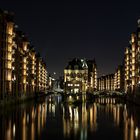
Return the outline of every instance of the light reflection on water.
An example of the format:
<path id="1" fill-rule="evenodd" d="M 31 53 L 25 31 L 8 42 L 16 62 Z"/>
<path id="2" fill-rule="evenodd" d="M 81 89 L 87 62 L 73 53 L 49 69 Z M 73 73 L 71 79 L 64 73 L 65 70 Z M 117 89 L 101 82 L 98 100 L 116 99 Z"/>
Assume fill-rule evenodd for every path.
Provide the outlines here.
<path id="1" fill-rule="evenodd" d="M 67 104 L 63 105 L 59 96 L 50 96 L 45 99 L 43 99 L 37 102 L 32 102 L 25 104 L 20 105 L 17 107 L 13 107 L 9 109 L 1 109 L 0 114 L 0 135 L 3 140 L 26 140 L 31 139 L 29 140 L 42 139 L 78 139 L 82 140 L 91 139 L 105 139 L 110 138 L 108 139 L 131 140 L 140 140 L 140 108 L 133 105 L 128 105 L 118 102 L 117 99 L 104 98 L 100 99 L 96 99 L 94 103 L 84 103 L 80 105 L 76 106 Z"/>

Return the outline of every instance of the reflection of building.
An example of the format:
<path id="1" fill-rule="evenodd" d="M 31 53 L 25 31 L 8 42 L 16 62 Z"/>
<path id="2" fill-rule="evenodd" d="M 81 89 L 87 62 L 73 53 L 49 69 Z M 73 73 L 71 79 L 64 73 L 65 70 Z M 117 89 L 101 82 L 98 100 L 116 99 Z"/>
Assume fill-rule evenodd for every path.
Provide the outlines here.
<path id="1" fill-rule="evenodd" d="M 64 70 L 64 75 L 65 91 L 67 93 L 80 93 L 85 92 L 89 89 L 94 90 L 97 88 L 97 70 L 95 60 L 90 60 L 78 59 L 76 58 L 74 59 L 68 63 L 67 67 Z"/>
<path id="2" fill-rule="evenodd" d="M 63 129 L 64 137 L 69 138 L 70 138 L 72 132 L 73 130 L 75 137 L 80 131 L 80 139 L 87 139 L 87 134 L 89 130 L 91 133 L 96 132 L 97 128 L 97 106 L 98 105 L 94 104 L 91 106 L 87 106 L 87 104 L 82 104 L 82 105 L 77 107 L 69 106 L 63 106 Z"/>
<path id="3" fill-rule="evenodd" d="M 140 20 L 138 20 L 138 25 L 137 32 L 131 34 L 131 38 L 129 48 L 128 46 L 125 50 L 125 92 L 134 93 L 135 91 L 135 90 L 139 84 L 140 66 Z"/>
<path id="4" fill-rule="evenodd" d="M 0 114 L 1 119 L 0 121 L 1 125 L 0 128 L 1 136 L 3 140 L 13 140 L 15 139 L 26 140 L 28 139 L 33 140 L 37 138 L 38 139 L 40 139 L 41 136 L 40 136 L 46 125 L 47 109 L 47 105 L 43 103 L 40 103 L 35 106 L 37 107 L 31 106 L 29 106 L 25 108 L 25 105 L 24 107 L 19 106 L 18 112 L 18 114 L 16 109 L 11 111 L 10 114 L 11 115 L 4 114 Z M 5 119 L 6 118 L 8 119 Z"/>
<path id="5" fill-rule="evenodd" d="M 38 57 L 34 49 L 30 43 L 28 39 L 24 33 L 18 30 L 17 26 L 15 25 L 14 20 L 13 14 L 6 11 L 0 11 L 0 99 L 1 99 L 20 96 L 27 95 L 32 95 L 36 92 L 45 92 L 46 90 L 46 83 L 47 75 L 46 66 L 42 58 Z"/>
<path id="6" fill-rule="evenodd" d="M 114 90 L 114 74 L 108 74 L 110 75 L 102 76 L 99 78 L 98 79 L 98 90 L 101 91 L 106 91 L 104 90 L 110 91 Z"/>
<path id="7" fill-rule="evenodd" d="M 124 91 L 124 70 L 122 65 L 119 65 L 117 69 L 116 70 L 115 74 L 114 75 L 114 89 L 118 91 Z"/>
<path id="8" fill-rule="evenodd" d="M 138 116 L 139 112 L 138 113 L 139 108 L 137 111 L 136 107 L 134 110 L 132 110 L 125 105 L 124 108 L 123 112 L 124 116 L 124 140 L 137 140 L 135 139 L 139 140 L 140 138 L 140 133 L 139 118 L 139 114 Z"/>

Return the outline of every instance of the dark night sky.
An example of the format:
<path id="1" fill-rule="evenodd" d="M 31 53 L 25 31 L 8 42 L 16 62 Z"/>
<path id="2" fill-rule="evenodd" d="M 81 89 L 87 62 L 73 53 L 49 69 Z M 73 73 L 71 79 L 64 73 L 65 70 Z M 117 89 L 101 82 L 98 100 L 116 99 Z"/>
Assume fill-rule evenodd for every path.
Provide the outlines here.
<path id="1" fill-rule="evenodd" d="M 133 0 L 129 1 L 114 1 L 110 2 L 105 0 L 99 1 L 93 1 L 89 2 L 85 0 L 85 1 L 74 2 L 66 0 L 61 1 L 45 0 L 0 0 L 0 8 L 6 10 L 13 11 L 15 15 L 16 24 L 19 25 L 19 29 L 25 32 L 29 37 L 36 50 L 41 54 L 46 61 L 48 71 L 51 72 L 56 71 L 58 75 L 63 74 L 63 70 L 69 60 L 74 57 L 80 57 L 87 58 L 91 59 L 95 57 L 98 67 L 98 71 L 100 75 L 110 73 L 114 71 L 117 65 L 121 63 L 123 58 L 124 48 L 128 46 L 128 44 L 130 37 L 130 33 L 136 30 L 137 23 L 137 19 L 140 18 L 140 1 Z"/>

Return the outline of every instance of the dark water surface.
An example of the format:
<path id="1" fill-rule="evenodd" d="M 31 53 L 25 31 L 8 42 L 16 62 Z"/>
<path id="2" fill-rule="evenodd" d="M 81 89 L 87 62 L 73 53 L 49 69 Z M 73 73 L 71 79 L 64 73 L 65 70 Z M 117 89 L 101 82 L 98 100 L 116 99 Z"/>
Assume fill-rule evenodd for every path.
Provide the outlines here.
<path id="1" fill-rule="evenodd" d="M 37 101 L 33 101 L 23 104 L 17 106 L 13 106 L 8 108 L 0 108 L 0 140 L 50 140 L 54 139 L 58 140 L 69 139 L 86 140 L 90 139 L 95 140 L 140 140 L 140 107 L 132 105 L 127 105 L 123 103 L 117 103 L 117 99 L 99 99 L 94 102 L 89 104 L 85 103 L 77 106 L 71 105 L 63 105 L 61 101 L 61 96 L 50 96 L 45 98 L 44 98 Z"/>

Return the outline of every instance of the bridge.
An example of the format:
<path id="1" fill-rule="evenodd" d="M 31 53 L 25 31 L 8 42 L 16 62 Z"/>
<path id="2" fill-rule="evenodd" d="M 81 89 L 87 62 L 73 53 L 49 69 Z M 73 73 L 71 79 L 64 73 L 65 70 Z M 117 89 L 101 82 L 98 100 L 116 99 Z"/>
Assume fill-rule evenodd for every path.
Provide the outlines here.
<path id="1" fill-rule="evenodd" d="M 111 96 L 109 97 L 114 96 L 123 96 L 127 95 L 123 92 L 115 91 L 97 91 L 93 92 L 93 95 L 101 97 L 108 97 Z"/>
<path id="2" fill-rule="evenodd" d="M 60 93 L 62 97 L 62 99 L 64 102 L 77 103 L 75 104 L 85 102 L 87 101 L 90 102 L 95 102 L 97 101 L 103 103 L 114 103 L 114 99 L 119 100 L 123 99 L 124 100 L 126 96 L 126 94 L 121 92 L 115 91 L 95 91 L 97 92 L 89 93 L 76 93 L 78 94 L 71 93 L 67 93 L 69 94 L 62 92 Z"/>

